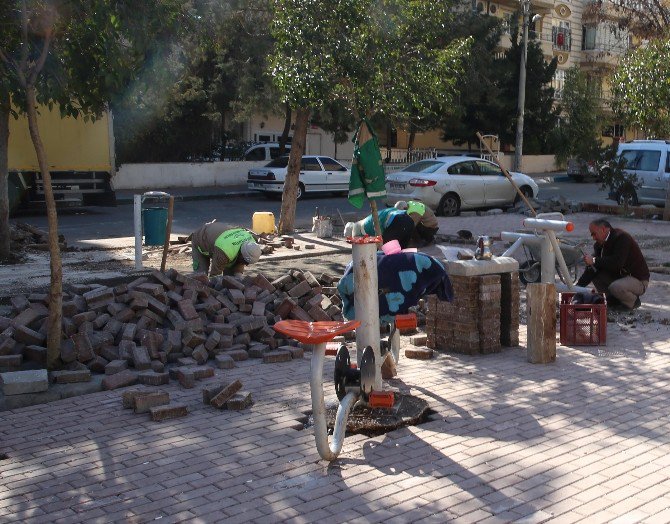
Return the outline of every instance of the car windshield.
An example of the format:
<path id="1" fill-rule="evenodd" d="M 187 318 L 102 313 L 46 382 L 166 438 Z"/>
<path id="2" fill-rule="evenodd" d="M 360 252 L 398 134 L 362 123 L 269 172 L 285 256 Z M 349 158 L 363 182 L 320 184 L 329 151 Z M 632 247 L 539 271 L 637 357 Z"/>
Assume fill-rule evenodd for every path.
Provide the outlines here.
<path id="1" fill-rule="evenodd" d="M 288 156 L 283 156 L 278 158 L 277 158 L 268 163 L 265 167 L 276 168 L 283 168 L 287 167 L 289 158 Z"/>
<path id="2" fill-rule="evenodd" d="M 415 163 L 411 165 L 404 169 L 405 172 L 422 173 L 432 173 L 444 165 L 444 162 L 432 160 L 424 160 Z"/>

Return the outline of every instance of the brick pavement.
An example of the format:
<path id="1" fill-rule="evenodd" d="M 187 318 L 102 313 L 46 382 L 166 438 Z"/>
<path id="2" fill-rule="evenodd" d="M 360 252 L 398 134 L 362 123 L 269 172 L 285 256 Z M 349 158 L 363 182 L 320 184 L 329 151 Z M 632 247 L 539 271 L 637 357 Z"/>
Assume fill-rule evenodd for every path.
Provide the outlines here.
<path id="1" fill-rule="evenodd" d="M 174 402 L 188 405 L 187 417 L 158 423 L 121 407 L 121 390 L 97 393 L 0 413 L 0 452 L 8 456 L 0 461 L 0 522 L 58 523 L 81 522 L 264 522 L 514 522 L 670 522 L 670 419 L 667 408 L 670 397 L 670 313 L 666 304 L 670 278 L 654 274 L 642 310 L 657 321 L 609 324 L 607 347 L 559 347 L 555 364 L 531 365 L 525 360 L 525 328 L 520 329 L 521 347 L 481 356 L 439 353 L 433 361 L 401 360 L 395 386 L 427 399 L 433 412 L 426 423 L 376 437 L 354 436 L 346 438 L 340 458 L 330 465 L 318 459 L 312 432 L 299 421 L 309 409 L 309 357 L 290 363 L 261 364 L 257 359 L 240 362 L 187 390 L 174 383 L 162 387 Z M 220 411 L 202 403 L 200 386 L 239 378 L 256 403 L 242 412 Z M 331 384 L 332 361 L 326 363 L 326 384 Z M 331 386 L 326 386 L 327 399 L 335 400 Z"/>
<path id="2" fill-rule="evenodd" d="M 651 324 L 627 331 L 609 323 L 608 347 L 559 348 L 555 365 L 527 364 L 523 347 L 481 357 L 441 353 L 432 361 L 401 360 L 400 375 L 390 383 L 428 400 L 433 413 L 427 423 L 372 438 L 348 436 L 339 459 L 331 465 L 319 460 L 311 430 L 299 430 L 301 417 L 309 408 L 309 357 L 294 363 L 261 364 L 257 359 L 238 363 L 238 368 L 220 371 L 198 385 L 239 378 L 255 398 L 255 406 L 242 412 L 220 411 L 202 404 L 200 387 L 186 390 L 174 383 L 163 387 L 174 401 L 188 404 L 189 416 L 159 424 L 121 407 L 121 391 L 103 392 L 1 413 L 0 445 L 9 458 L 0 461 L 0 522 L 148 522 L 160 517 L 160 522 L 442 522 L 577 521 L 670 522 L 670 421 L 667 410 L 670 387 L 670 326 Z M 332 374 L 332 359 L 327 364 L 326 377 Z M 325 393 L 334 400 L 330 386 Z"/>

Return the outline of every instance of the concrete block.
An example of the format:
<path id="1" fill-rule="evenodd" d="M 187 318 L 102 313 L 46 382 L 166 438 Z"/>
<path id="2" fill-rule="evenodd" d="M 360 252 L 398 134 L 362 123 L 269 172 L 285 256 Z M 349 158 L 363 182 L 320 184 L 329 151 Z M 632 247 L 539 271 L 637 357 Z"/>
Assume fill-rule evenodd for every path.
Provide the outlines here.
<path id="1" fill-rule="evenodd" d="M 43 392 L 48 390 L 48 373 L 44 368 L 37 370 L 17 371 L 0 373 L 0 383 L 2 383 L 3 393 L 8 396 L 29 393 Z"/>

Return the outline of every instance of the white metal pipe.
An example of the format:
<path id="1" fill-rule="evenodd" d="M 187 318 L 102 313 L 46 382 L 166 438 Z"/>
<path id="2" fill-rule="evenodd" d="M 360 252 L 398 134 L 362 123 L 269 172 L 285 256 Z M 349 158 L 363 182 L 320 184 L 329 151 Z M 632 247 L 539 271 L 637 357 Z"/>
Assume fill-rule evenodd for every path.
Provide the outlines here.
<path id="1" fill-rule="evenodd" d="M 571 291 L 574 287 L 573 282 L 566 264 L 561 250 L 558 244 L 554 231 L 550 230 L 546 230 L 545 234 L 549 239 L 552 245 L 556 260 L 558 264 L 558 268 L 562 276 L 564 281 L 567 285 Z"/>
<path id="2" fill-rule="evenodd" d="M 523 220 L 523 225 L 526 227 L 537 229 L 559 231 L 571 231 L 574 229 L 574 225 L 572 222 L 557 220 L 553 220 L 533 218 L 527 218 Z"/>
<path id="3" fill-rule="evenodd" d="M 352 256 L 355 288 L 354 297 L 354 304 L 356 320 L 360 320 L 361 324 L 356 330 L 357 363 L 360 368 L 363 351 L 368 346 L 372 347 L 375 359 L 375 371 L 374 390 L 382 391 L 381 367 L 379 305 L 377 262 L 377 243 L 352 243 Z"/>
<path id="4" fill-rule="evenodd" d="M 323 390 L 323 370 L 326 342 L 317 344 L 313 348 L 311 362 L 311 377 L 310 384 L 315 437 L 318 453 L 325 460 L 331 461 L 337 458 L 342 447 L 346 429 L 346 422 L 351 408 L 358 398 L 358 393 L 351 392 L 346 394 L 340 403 L 336 417 L 332 444 L 328 443 L 327 425 L 325 415 L 326 411 Z"/>
<path id="5" fill-rule="evenodd" d="M 555 254 L 551 243 L 545 235 L 541 244 L 541 282 L 550 284 L 554 284 L 555 278 Z"/>
<path id="6" fill-rule="evenodd" d="M 137 193 L 134 197 L 134 224 L 135 246 L 135 269 L 142 269 L 142 196 Z"/>

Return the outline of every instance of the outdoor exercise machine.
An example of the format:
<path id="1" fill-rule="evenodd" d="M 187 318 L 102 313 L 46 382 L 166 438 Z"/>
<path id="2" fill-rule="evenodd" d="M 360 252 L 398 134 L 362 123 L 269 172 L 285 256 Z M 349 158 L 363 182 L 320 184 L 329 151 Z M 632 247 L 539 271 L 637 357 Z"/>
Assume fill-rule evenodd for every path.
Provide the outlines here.
<path id="1" fill-rule="evenodd" d="M 535 230 L 535 233 L 502 232 L 500 236 L 503 241 L 514 242 L 501 256 L 512 257 L 520 247 L 525 246 L 540 251 L 541 283 L 555 283 L 556 268 L 569 290 L 574 290 L 575 286 L 571 277 L 556 235 L 557 232 L 572 232 L 574 228 L 574 223 L 565 220 L 561 213 L 541 213 L 532 218 L 523 219 L 523 226 Z"/>
<path id="2" fill-rule="evenodd" d="M 380 333 L 377 262 L 377 246 L 381 237 L 351 238 L 355 289 L 354 304 L 357 319 L 349 322 L 281 320 L 273 326 L 275 330 L 306 344 L 313 344 L 310 385 L 316 445 L 320 456 L 327 461 L 335 460 L 341 451 L 347 426 L 347 419 L 352 408 L 359 402 L 365 403 L 371 407 L 393 407 L 394 395 L 393 391 L 383 391 L 381 367 L 384 359 L 391 358 L 396 365 L 399 357 L 399 325 L 392 325 L 388 343 L 382 348 Z M 334 377 L 335 391 L 339 401 L 331 443 L 328 438 L 325 403 L 323 389 L 323 370 L 327 341 L 356 329 L 357 364 L 351 364 L 350 357 L 346 344 L 341 345 L 336 354 Z"/>

